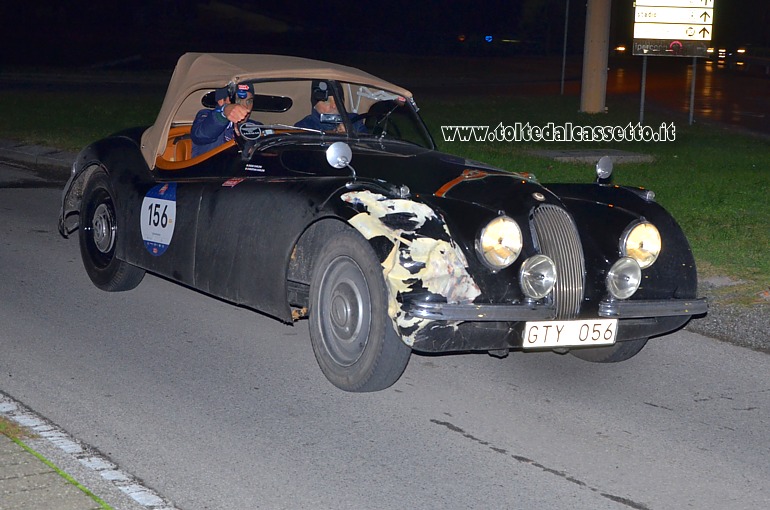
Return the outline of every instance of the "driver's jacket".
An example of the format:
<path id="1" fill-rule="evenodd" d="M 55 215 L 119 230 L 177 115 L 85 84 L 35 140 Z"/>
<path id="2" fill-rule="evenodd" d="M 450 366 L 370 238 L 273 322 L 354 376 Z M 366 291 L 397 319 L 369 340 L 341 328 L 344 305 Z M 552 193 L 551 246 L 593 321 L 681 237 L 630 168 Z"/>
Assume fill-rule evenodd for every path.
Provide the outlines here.
<path id="1" fill-rule="evenodd" d="M 296 123 L 295 122 L 295 127 L 314 129 L 320 131 L 331 132 L 335 131 L 339 123 L 321 122 L 321 114 L 314 108 L 312 108 L 311 113 Z M 367 130 L 362 120 L 358 119 L 353 122 L 354 130 L 359 133 L 365 133 Z"/>
<path id="2" fill-rule="evenodd" d="M 234 138 L 234 125 L 223 116 L 220 107 L 214 110 L 202 109 L 197 113 L 191 129 L 191 139 L 193 143 L 192 150 L 192 158 L 215 148 L 226 142 Z"/>

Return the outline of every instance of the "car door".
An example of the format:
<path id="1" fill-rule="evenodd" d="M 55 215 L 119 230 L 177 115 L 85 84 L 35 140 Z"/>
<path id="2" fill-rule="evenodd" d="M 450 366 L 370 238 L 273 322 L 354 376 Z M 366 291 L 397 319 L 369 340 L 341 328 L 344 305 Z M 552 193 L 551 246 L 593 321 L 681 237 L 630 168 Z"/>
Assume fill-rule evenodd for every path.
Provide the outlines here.
<path id="1" fill-rule="evenodd" d="M 195 252 L 195 286 L 203 291 L 259 310 L 285 320 L 291 320 L 286 293 L 286 272 L 294 245 L 306 227 L 322 215 L 329 214 L 323 210 L 330 194 L 344 185 L 348 173 L 332 169 L 325 163 L 323 148 L 256 152 L 250 161 L 246 162 L 229 177 L 207 183 L 202 190 L 198 218 Z M 304 157 L 302 169 L 290 168 L 285 164 L 286 155 L 308 152 L 315 153 Z"/>

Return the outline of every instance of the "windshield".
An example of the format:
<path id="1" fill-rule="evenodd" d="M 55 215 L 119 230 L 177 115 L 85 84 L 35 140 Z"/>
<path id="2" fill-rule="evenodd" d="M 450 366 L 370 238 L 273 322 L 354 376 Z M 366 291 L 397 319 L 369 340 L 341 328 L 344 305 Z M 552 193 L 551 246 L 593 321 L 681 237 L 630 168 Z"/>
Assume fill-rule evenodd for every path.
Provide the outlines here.
<path id="1" fill-rule="evenodd" d="M 272 80 L 253 83 L 253 108 L 250 116 L 251 120 L 264 126 L 297 127 L 300 134 L 337 135 L 366 139 L 375 139 L 406 142 L 430 149 L 434 148 L 433 141 L 418 114 L 416 106 L 412 99 L 384 90 L 360 84 L 338 82 L 330 80 L 290 80 L 282 81 Z"/>
<path id="2" fill-rule="evenodd" d="M 433 148 L 433 142 L 419 115 L 413 99 L 408 98 L 379 89 L 373 89 L 364 85 L 340 83 L 345 108 L 356 132 L 368 136 L 405 141 L 424 147 Z"/>

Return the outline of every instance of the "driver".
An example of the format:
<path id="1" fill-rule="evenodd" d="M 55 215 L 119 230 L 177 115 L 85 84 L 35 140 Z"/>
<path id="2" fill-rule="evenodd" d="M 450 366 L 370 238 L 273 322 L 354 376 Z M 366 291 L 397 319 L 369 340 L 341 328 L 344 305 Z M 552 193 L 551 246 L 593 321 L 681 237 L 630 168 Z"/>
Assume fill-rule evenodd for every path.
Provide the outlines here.
<path id="1" fill-rule="evenodd" d="M 243 83 L 237 85 L 233 104 L 226 88 L 220 88 L 215 91 L 215 99 L 218 105 L 215 109 L 203 109 L 198 112 L 191 128 L 192 152 L 192 157 L 202 154 L 219 146 L 225 142 L 233 139 L 235 135 L 236 124 L 248 119 L 252 110 L 254 90 L 252 83 Z"/>

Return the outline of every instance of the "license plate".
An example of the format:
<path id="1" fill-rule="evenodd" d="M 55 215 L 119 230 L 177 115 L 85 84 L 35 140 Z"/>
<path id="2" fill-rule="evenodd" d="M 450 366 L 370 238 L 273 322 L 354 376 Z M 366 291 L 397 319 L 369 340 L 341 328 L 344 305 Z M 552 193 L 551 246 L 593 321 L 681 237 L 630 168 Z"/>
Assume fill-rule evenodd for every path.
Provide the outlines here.
<path id="1" fill-rule="evenodd" d="M 592 319 L 588 320 L 526 322 L 524 330 L 522 348 L 527 349 L 562 347 L 577 347 L 611 345 L 615 343 L 617 326 L 617 319 Z"/>

